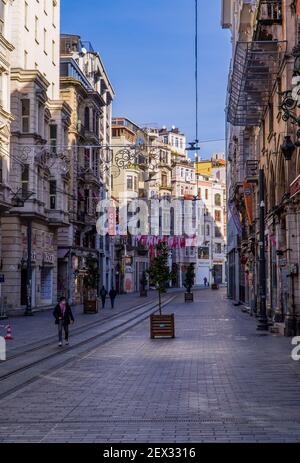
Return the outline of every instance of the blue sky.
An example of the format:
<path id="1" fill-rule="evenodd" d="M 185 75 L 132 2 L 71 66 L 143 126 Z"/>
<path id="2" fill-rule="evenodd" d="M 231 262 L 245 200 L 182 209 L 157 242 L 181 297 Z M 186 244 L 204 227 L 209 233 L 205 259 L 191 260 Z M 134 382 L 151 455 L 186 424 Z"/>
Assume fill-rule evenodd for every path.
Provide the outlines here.
<path id="1" fill-rule="evenodd" d="M 125 116 L 140 124 L 153 123 L 170 127 L 176 124 L 187 136 L 189 142 L 195 139 L 194 66 L 194 0 L 88 0 L 84 2 L 77 0 L 62 0 L 61 32 L 80 34 L 82 39 L 90 41 L 102 57 L 116 93 L 113 112 L 115 116 Z M 230 55 L 230 39 L 228 33 L 220 28 L 220 0 L 199 0 L 199 97 L 200 105 L 199 112 L 200 140 L 220 139 L 224 138 L 224 117 L 225 95 Z M 224 141 L 201 145 L 203 158 L 210 157 L 213 151 L 224 151 Z"/>

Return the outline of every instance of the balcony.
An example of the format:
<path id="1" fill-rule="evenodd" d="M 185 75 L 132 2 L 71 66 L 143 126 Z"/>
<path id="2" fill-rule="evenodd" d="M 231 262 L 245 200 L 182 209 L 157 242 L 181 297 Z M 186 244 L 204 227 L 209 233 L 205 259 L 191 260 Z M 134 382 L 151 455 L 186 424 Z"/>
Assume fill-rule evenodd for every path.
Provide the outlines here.
<path id="1" fill-rule="evenodd" d="M 89 81 L 84 74 L 74 59 L 72 58 L 64 57 L 66 58 L 61 58 L 60 65 L 60 72 L 61 78 L 71 78 L 81 83 L 86 90 L 92 93 L 94 92 L 94 90 Z"/>
<path id="2" fill-rule="evenodd" d="M 284 41 L 280 42 L 278 41 L 269 40 L 265 41 L 237 42 L 232 74 L 229 86 L 229 97 L 227 117 L 228 122 L 235 126 L 249 126 L 256 127 L 260 126 L 264 113 L 266 109 L 282 63 L 284 59 L 287 43 Z"/>
<path id="3" fill-rule="evenodd" d="M 257 20 L 260 25 L 265 26 L 271 26 L 275 24 L 281 25 L 283 17 L 282 12 L 282 0 L 266 0 L 258 2 L 259 4 L 257 16 Z"/>
<path id="4" fill-rule="evenodd" d="M 68 227 L 70 223 L 69 220 L 69 215 L 66 211 L 49 209 L 48 208 L 47 212 L 49 224 L 52 226 L 61 227 Z"/>
<path id="5" fill-rule="evenodd" d="M 248 182 L 252 183 L 256 183 L 258 182 L 259 168 L 259 162 L 256 160 L 247 160 L 246 163 L 246 177 Z"/>

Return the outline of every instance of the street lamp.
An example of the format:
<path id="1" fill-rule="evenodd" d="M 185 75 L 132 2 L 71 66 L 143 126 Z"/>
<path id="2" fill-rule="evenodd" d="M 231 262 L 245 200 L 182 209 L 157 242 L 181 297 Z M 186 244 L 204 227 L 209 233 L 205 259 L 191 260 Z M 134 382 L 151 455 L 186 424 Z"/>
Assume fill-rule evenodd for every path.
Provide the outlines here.
<path id="1" fill-rule="evenodd" d="M 285 136 L 284 138 L 284 142 L 281 146 L 281 151 L 286 161 L 290 161 L 296 149 L 296 144 L 292 142 L 291 136 Z"/>
<path id="2" fill-rule="evenodd" d="M 259 171 L 259 193 L 260 215 L 259 252 L 259 285 L 260 303 L 259 312 L 260 316 L 258 326 L 257 324 L 257 329 L 261 331 L 268 331 L 269 326 L 267 317 L 266 308 L 266 267 L 265 244 L 265 179 L 264 170 L 261 168 Z"/>

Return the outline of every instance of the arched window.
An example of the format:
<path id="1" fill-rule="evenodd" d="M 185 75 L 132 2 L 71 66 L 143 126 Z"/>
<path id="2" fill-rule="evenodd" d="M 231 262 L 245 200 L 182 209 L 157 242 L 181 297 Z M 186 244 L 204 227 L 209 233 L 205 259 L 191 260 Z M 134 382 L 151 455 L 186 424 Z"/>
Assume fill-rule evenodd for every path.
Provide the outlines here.
<path id="1" fill-rule="evenodd" d="M 215 206 L 221 206 L 221 196 L 220 194 L 216 194 L 215 197 Z"/>

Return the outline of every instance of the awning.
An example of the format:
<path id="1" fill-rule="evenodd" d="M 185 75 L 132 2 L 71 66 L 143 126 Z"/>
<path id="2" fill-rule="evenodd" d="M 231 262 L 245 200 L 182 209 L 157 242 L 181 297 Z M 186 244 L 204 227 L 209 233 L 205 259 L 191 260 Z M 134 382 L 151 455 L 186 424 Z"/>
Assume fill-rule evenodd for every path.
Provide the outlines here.
<path id="1" fill-rule="evenodd" d="M 57 259 L 62 259 L 66 258 L 69 252 L 69 249 L 58 249 L 57 252 Z"/>
<path id="2" fill-rule="evenodd" d="M 272 41 L 237 42 L 232 74 L 229 89 L 229 101 L 227 118 L 229 122 L 235 126 L 259 126 L 265 112 L 281 66 L 286 50 L 286 42 Z"/>

